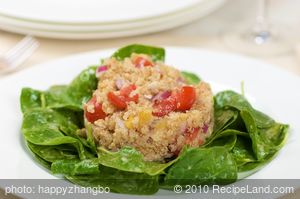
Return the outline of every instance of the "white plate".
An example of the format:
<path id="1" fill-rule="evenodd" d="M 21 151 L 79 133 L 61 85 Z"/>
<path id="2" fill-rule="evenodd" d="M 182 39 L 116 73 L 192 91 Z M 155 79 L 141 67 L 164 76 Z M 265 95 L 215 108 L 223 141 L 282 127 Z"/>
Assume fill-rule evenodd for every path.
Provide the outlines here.
<path id="1" fill-rule="evenodd" d="M 159 0 L 154 3 L 153 0 L 100 0 L 63 0 L 65 1 L 57 0 L 42 0 L 44 1 L 36 0 L 0 0 L 0 12 L 2 15 L 10 17 L 35 21 L 57 23 L 74 23 L 72 24 L 81 23 L 114 23 L 124 21 L 131 21 L 154 17 L 158 17 L 192 7 L 196 4 L 202 1 L 208 1 L 206 0 Z"/>
<path id="2" fill-rule="evenodd" d="M 298 156 L 300 149 L 300 125 L 299 121 L 300 105 L 300 78 L 283 70 L 259 61 L 236 55 L 185 48 L 166 48 L 166 54 L 167 58 L 166 63 L 177 67 L 177 68 L 195 72 L 205 80 L 211 83 L 214 92 L 229 88 L 239 90 L 241 81 L 244 81 L 247 95 L 254 106 L 281 122 L 290 124 L 291 128 L 289 132 L 289 136 L 286 144 L 275 159 L 265 167 L 248 178 L 255 179 L 300 179 L 300 160 Z M 86 53 L 64 58 L 35 66 L 15 74 L 4 79 L 0 80 L 0 111 L 1 130 L 0 151 L 1 155 L 0 174 L 1 179 L 9 178 L 20 179 L 48 179 L 55 178 L 38 164 L 33 159 L 31 155 L 24 146 L 24 142 L 20 130 L 22 119 L 22 115 L 20 111 L 19 98 L 22 87 L 32 87 L 38 89 L 46 89 L 50 86 L 56 84 L 65 84 L 69 82 L 81 71 L 89 65 L 94 64 L 99 62 L 100 58 L 107 57 L 112 54 L 113 50 L 107 50 L 103 51 Z M 167 194 L 167 191 L 161 191 L 157 194 Z"/>
<path id="3" fill-rule="evenodd" d="M 212 1 L 204 0 L 189 9 L 182 10 L 159 18 L 151 18 L 146 20 L 129 22 L 116 24 L 99 24 L 87 25 L 89 24 L 73 25 L 69 24 L 65 25 L 42 23 L 35 22 L 0 16 L 0 28 L 10 31 L 25 34 L 29 34 L 44 37 L 71 39 L 85 39 L 106 38 L 110 38 L 135 35 L 155 32 L 172 28 L 185 24 L 208 14 L 220 7 L 226 0 L 214 0 Z"/>

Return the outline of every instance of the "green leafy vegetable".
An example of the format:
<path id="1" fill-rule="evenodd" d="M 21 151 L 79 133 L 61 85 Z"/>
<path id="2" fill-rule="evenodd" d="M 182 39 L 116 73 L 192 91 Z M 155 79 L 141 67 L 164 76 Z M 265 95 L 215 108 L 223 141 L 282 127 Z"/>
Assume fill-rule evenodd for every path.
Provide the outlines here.
<path id="1" fill-rule="evenodd" d="M 99 148 L 99 161 L 102 165 L 120 170 L 125 171 L 140 173 L 145 173 L 152 176 L 157 175 L 163 173 L 164 170 L 175 162 L 177 161 L 177 159 L 170 161 L 167 163 L 163 163 L 144 161 L 144 156 L 139 152 L 135 149 L 130 147 L 124 147 L 117 152 L 111 152 L 106 150 L 102 148 Z"/>
<path id="2" fill-rule="evenodd" d="M 250 112 L 253 116 L 258 126 L 263 128 L 272 126 L 275 122 L 273 119 L 266 115 L 254 109 L 251 105 L 246 99 L 245 97 L 233 91 L 225 91 L 218 93 L 215 97 L 215 105 L 217 108 L 226 107 L 231 107 L 235 108 L 240 111 L 244 110 Z"/>
<path id="3" fill-rule="evenodd" d="M 264 160 L 267 157 L 276 153 L 283 145 L 287 135 L 287 131 L 288 127 L 289 126 L 276 123 L 273 123 L 273 125 L 267 128 L 259 128 L 257 125 L 256 121 L 250 113 L 246 111 L 241 111 L 241 115 L 245 122 L 248 131 L 252 141 L 252 146 L 254 153 L 258 161 Z"/>
<path id="4" fill-rule="evenodd" d="M 214 99 L 214 129 L 212 134 L 201 147 L 194 148 L 184 147 L 178 156 L 164 162 L 146 162 L 142 154 L 134 148 L 126 147 L 114 152 L 96 146 L 91 125 L 84 125 L 83 110 L 83 104 L 92 97 L 92 93 L 96 89 L 98 80 L 95 75 L 96 67 L 92 66 L 83 71 L 68 85 L 53 86 L 45 91 L 40 91 L 29 88 L 23 88 L 20 99 L 23 116 L 22 131 L 28 147 L 39 163 L 49 169 L 55 174 L 62 174 L 72 182 L 84 186 L 96 187 L 101 186 L 109 186 L 112 192 L 132 194 L 154 194 L 161 188 L 171 189 L 176 184 L 223 184 L 230 183 L 247 176 L 261 168 L 273 159 L 277 153 L 283 146 L 287 137 L 288 125 L 279 123 L 263 113 L 253 108 L 244 96 L 232 91 L 224 91 L 217 94 Z M 164 61 L 165 53 L 163 48 L 134 44 L 120 49 L 111 56 L 121 60 L 135 53 L 142 53 L 151 56 L 154 61 Z M 188 84 L 198 84 L 201 80 L 197 75 L 183 70 L 182 75 Z"/>
<path id="5" fill-rule="evenodd" d="M 62 160 L 58 160 L 52 163 L 51 167 L 51 171 L 54 173 L 64 174 L 71 175 L 93 174 L 98 174 L 99 172 L 99 166 L 98 159 L 96 158 L 92 159 L 88 159 L 84 160 L 71 159 L 69 161 L 68 159 Z"/>
<path id="6" fill-rule="evenodd" d="M 240 171 L 245 171 L 254 170 L 266 164 L 280 149 L 284 145 L 287 135 L 288 125 L 277 123 L 270 117 L 254 109 L 245 98 L 245 97 L 232 91 L 226 91 L 218 93 L 215 97 L 216 121 L 217 126 L 224 126 L 221 131 L 215 133 L 210 140 L 209 143 L 213 140 L 223 136 L 226 134 L 231 134 L 235 133 L 229 128 L 233 128 L 238 137 L 236 144 L 231 152 L 235 158 Z M 240 111 L 238 117 L 233 118 L 229 126 L 224 125 L 226 122 L 218 122 L 218 120 L 222 121 L 222 115 L 227 116 L 224 118 L 229 118 L 228 113 L 225 113 L 224 108 L 227 109 Z M 228 121 L 230 119 L 226 119 L 223 121 Z M 223 130 L 227 128 L 229 130 Z M 243 133 L 244 131 L 248 134 Z"/>
<path id="7" fill-rule="evenodd" d="M 200 83 L 201 79 L 195 74 L 190 72 L 184 71 L 181 72 L 181 73 L 185 81 L 189 84 L 195 84 L 193 85 Z"/>
<path id="8" fill-rule="evenodd" d="M 133 44 L 133 45 L 126 46 L 116 51 L 112 56 L 120 60 L 122 60 L 126 58 L 126 57 L 130 57 L 132 53 L 143 54 L 145 54 L 150 55 L 153 61 L 161 61 L 163 62 L 165 58 L 165 51 L 164 49 L 159 47 L 149 46 L 137 44 Z"/>
<path id="9" fill-rule="evenodd" d="M 34 154 L 38 155 L 39 157 L 48 162 L 53 162 L 57 160 L 76 159 L 78 159 L 77 151 L 72 146 L 66 145 L 47 146 L 41 145 L 36 145 L 29 142 L 27 144 L 28 146 Z"/>
<path id="10" fill-rule="evenodd" d="M 236 134 L 230 134 L 232 135 L 224 136 L 223 136 L 219 138 L 213 140 L 210 144 L 206 145 L 206 149 L 207 148 L 215 146 L 222 146 L 228 149 L 229 150 L 233 149 L 234 145 L 235 146 L 237 139 L 237 138 Z"/>
<path id="11" fill-rule="evenodd" d="M 211 147 L 209 148 L 198 148 L 188 149 L 179 159 L 169 170 L 165 178 L 165 183 L 168 185 L 182 184 L 183 185 L 189 184 L 194 185 L 205 184 L 222 183 L 220 184 L 234 182 L 237 178 L 237 169 L 236 164 L 234 159 L 225 147 Z"/>
<path id="12" fill-rule="evenodd" d="M 256 160 L 253 153 L 250 139 L 242 136 L 238 136 L 235 144 L 232 150 L 231 149 L 231 153 L 235 159 L 238 166 L 239 167 L 247 163 L 251 162 L 255 162 Z"/>
<path id="13" fill-rule="evenodd" d="M 214 125 L 214 132 L 216 133 L 221 132 L 225 129 L 229 127 L 231 125 L 237 120 L 238 116 L 238 112 L 234 110 L 229 109 L 225 109 L 221 108 L 222 109 L 215 108 L 214 119 L 215 120 Z"/>
<path id="14" fill-rule="evenodd" d="M 41 92 L 36 90 L 34 90 L 30 88 L 23 88 L 22 91 L 20 99 L 21 103 L 21 109 L 23 113 L 31 109 L 38 108 L 42 107 L 41 94 Z"/>
<path id="15" fill-rule="evenodd" d="M 23 119 L 22 130 L 24 136 L 27 141 L 33 144 L 38 145 L 44 145 L 51 146 L 65 144 L 70 144 L 78 150 L 79 156 L 81 159 L 85 159 L 89 154 L 84 148 L 80 140 L 76 139 L 76 136 L 70 137 L 78 130 L 78 126 L 72 121 L 72 118 L 68 117 L 70 115 L 65 111 L 63 115 L 57 111 L 51 109 L 43 108 L 37 108 L 30 111 L 24 113 Z"/>
<path id="16" fill-rule="evenodd" d="M 96 67 L 93 66 L 86 69 L 82 72 L 73 80 L 69 86 L 61 85 L 63 86 L 52 86 L 49 90 L 45 91 L 39 91 L 28 88 L 23 88 L 21 95 L 21 107 L 23 112 L 36 108 L 40 107 L 45 108 L 65 108 L 77 111 L 82 111 L 82 105 L 91 97 L 93 90 L 95 90 L 97 86 L 97 79 L 95 73 Z"/>
<path id="17" fill-rule="evenodd" d="M 37 155 L 34 151 L 35 150 L 33 150 L 29 147 L 33 155 L 38 163 L 47 169 L 49 169 L 50 171 L 51 167 L 51 162 L 49 162 Z"/>
<path id="18" fill-rule="evenodd" d="M 97 79 L 95 73 L 96 67 L 89 67 L 78 75 L 71 83 L 69 86 L 56 86 L 52 87 L 47 91 L 43 93 L 45 100 L 46 107 L 53 108 L 67 108 L 80 111 L 82 109 L 82 105 L 91 97 L 92 93 L 97 87 Z"/>
<path id="19" fill-rule="evenodd" d="M 127 172 L 107 167 L 103 166 L 100 166 L 100 173 L 97 175 L 72 176 L 66 176 L 67 179 L 76 184 L 83 186 L 93 187 L 97 188 L 99 186 L 105 187 L 108 186 L 112 192 L 122 193 L 129 194 L 137 194 L 148 195 L 156 193 L 159 189 L 158 176 L 150 176 L 146 174 L 140 173 L 135 173 Z"/>

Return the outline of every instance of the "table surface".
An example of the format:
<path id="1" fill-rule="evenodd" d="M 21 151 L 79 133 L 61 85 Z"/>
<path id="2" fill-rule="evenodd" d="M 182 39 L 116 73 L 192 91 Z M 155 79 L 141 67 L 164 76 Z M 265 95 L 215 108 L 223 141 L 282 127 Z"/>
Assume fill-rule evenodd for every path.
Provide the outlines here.
<path id="1" fill-rule="evenodd" d="M 256 5 L 253 0 L 228 0 L 224 6 L 208 16 L 184 26 L 174 29 L 157 33 L 131 37 L 102 40 L 59 40 L 42 38 L 38 38 L 41 44 L 38 50 L 23 64 L 21 68 L 27 68 L 33 65 L 37 64 L 57 58 L 69 55 L 88 51 L 99 50 L 107 48 L 116 48 L 133 43 L 139 43 L 162 46 L 177 46 L 199 48 L 221 51 L 239 53 L 226 47 L 222 41 L 220 35 L 226 32 L 230 32 L 234 26 L 244 23 L 249 23 L 254 20 L 256 9 Z M 284 29 L 288 33 L 292 28 L 294 36 L 300 33 L 300 15 L 299 10 L 300 4 L 300 0 L 270 0 L 269 13 L 271 21 L 276 25 L 285 24 L 281 27 L 290 27 Z M 297 44 L 300 44 L 300 37 L 293 38 L 295 46 L 294 51 L 283 55 L 265 57 L 251 56 L 273 64 L 276 67 L 280 67 L 300 76 L 300 48 L 296 49 Z M 6 51 L 10 48 L 24 36 L 0 30 L 0 54 Z M 288 198 L 293 198 L 300 195 L 298 190 L 296 195 L 293 194 L 285 197 Z M 4 198 L 16 198 L 11 195 Z M 3 192 L 0 190 L 0 196 L 3 196 Z"/>

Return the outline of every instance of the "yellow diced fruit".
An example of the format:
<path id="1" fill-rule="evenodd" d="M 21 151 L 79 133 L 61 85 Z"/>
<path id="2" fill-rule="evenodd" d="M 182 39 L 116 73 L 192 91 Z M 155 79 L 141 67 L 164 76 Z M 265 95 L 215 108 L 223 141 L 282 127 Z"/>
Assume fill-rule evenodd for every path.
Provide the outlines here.
<path id="1" fill-rule="evenodd" d="M 147 110 L 139 112 L 138 116 L 139 118 L 139 123 L 138 123 L 140 128 L 141 128 L 145 125 L 149 124 L 149 122 L 153 119 L 152 112 L 151 110 Z"/>
<path id="2" fill-rule="evenodd" d="M 133 123 L 133 119 L 134 117 L 133 116 L 129 116 L 129 117 L 125 122 L 125 126 L 129 129 L 133 129 L 134 127 Z"/>

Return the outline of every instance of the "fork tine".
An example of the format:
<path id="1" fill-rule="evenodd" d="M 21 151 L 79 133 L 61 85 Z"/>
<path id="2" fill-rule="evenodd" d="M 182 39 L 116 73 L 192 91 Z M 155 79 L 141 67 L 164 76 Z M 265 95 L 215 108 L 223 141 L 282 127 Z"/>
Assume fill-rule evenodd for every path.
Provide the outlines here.
<path id="1" fill-rule="evenodd" d="M 5 55 L 5 60 L 6 58 L 7 62 L 11 64 L 17 61 L 21 58 L 24 60 L 22 57 L 23 57 L 23 54 L 28 54 L 28 52 L 32 53 L 34 49 L 35 50 L 38 47 L 39 43 L 39 42 L 32 37 L 31 36 L 27 36 L 14 47 Z M 34 48 L 30 48 L 33 46 L 34 46 Z"/>
<path id="2" fill-rule="evenodd" d="M 36 47 L 37 49 L 39 45 L 35 43 L 36 44 L 34 44 L 27 48 L 27 50 L 22 53 L 18 58 L 10 62 L 10 64 L 11 68 L 15 68 L 17 67 L 24 62 L 27 58 L 31 56 L 32 54 L 36 49 Z"/>
<path id="3" fill-rule="evenodd" d="M 35 40 L 32 36 L 27 36 L 18 43 L 10 50 L 6 53 L 5 58 L 8 60 L 12 60 L 16 58 L 21 55 L 25 50 L 26 52 L 26 49 L 27 47 L 32 45 L 37 42 L 39 41 Z"/>
<path id="4" fill-rule="evenodd" d="M 27 36 L 24 38 L 19 42 L 3 56 L 5 56 L 5 58 L 8 58 L 12 56 L 25 46 L 29 44 L 27 43 L 31 43 L 34 40 L 32 36 Z"/>

